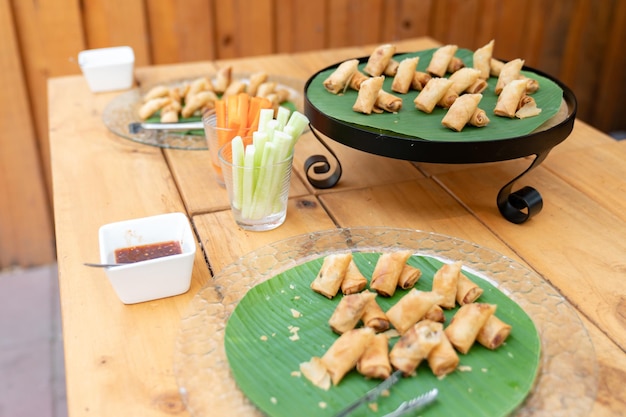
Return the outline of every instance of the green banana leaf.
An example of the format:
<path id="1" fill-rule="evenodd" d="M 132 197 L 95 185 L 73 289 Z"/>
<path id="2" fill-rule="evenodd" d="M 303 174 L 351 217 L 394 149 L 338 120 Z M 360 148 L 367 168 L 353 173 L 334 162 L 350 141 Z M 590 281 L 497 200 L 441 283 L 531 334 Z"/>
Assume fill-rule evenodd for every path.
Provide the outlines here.
<path id="1" fill-rule="evenodd" d="M 248 291 L 229 318 L 225 333 L 225 350 L 235 381 L 247 397 L 266 414 L 273 417 L 312 416 L 332 416 L 381 381 L 368 380 L 353 370 L 337 385 L 325 391 L 314 386 L 303 376 L 293 376 L 300 364 L 315 356 L 321 357 L 338 336 L 331 331 L 327 322 L 342 295 L 330 300 L 312 291 L 309 286 L 322 265 L 323 258 L 318 258 L 281 273 Z M 457 370 L 441 379 L 434 376 L 425 362 L 419 365 L 416 376 L 403 379 L 391 388 L 389 396 L 377 399 L 378 412 L 363 405 L 351 415 L 358 416 L 381 416 L 394 410 L 401 403 L 435 387 L 440 391 L 437 401 L 419 413 L 422 417 L 476 416 L 497 417 L 510 415 L 523 401 L 532 388 L 539 369 L 540 355 L 540 338 L 533 322 L 518 305 L 486 280 L 465 271 L 466 275 L 485 290 L 478 301 L 497 304 L 497 317 L 512 325 L 512 332 L 505 344 L 492 352 L 476 343 L 467 355 L 460 355 L 460 366 L 471 371 Z M 427 291 L 432 288 L 432 277 L 443 262 L 431 257 L 413 256 L 407 263 L 421 269 L 422 275 L 416 285 L 417 289 Z M 362 274 L 370 278 L 380 253 L 354 252 L 353 257 Z M 406 290 L 398 290 L 392 298 L 376 297 L 379 304 L 385 311 L 405 294 Z M 457 309 L 445 312 L 447 324 Z M 298 340 L 290 340 L 294 333 L 293 326 L 297 327 Z M 302 314 L 296 319 L 292 314 L 292 309 Z"/>
<path id="2" fill-rule="evenodd" d="M 391 89 L 392 77 L 385 77 L 383 89 L 403 99 L 402 109 L 398 113 L 364 114 L 353 111 L 352 107 L 358 95 L 357 91 L 349 89 L 343 94 L 338 95 L 332 94 L 323 87 L 323 81 L 334 71 L 334 67 L 318 73 L 311 81 L 306 91 L 307 96 L 312 105 L 329 117 L 372 131 L 385 131 L 404 136 L 434 141 L 456 142 L 461 141 L 486 141 L 518 137 L 531 133 L 558 113 L 562 103 L 563 91 L 554 81 L 530 71 L 521 71 L 526 76 L 538 80 L 540 89 L 532 95 L 541 111 L 540 115 L 523 119 L 511 119 L 494 115 L 493 111 L 498 97 L 494 93 L 497 78 L 491 77 L 488 81 L 488 86 L 478 107 L 485 111 L 491 122 L 485 127 L 466 126 L 461 132 L 455 132 L 441 125 L 441 121 L 448 110 L 437 107 L 432 113 L 427 114 L 415 108 L 413 101 L 419 92 L 411 91 L 405 94 L 394 93 Z M 425 71 L 436 48 L 417 52 L 397 55 L 394 58 L 399 61 L 407 57 L 419 56 L 418 71 Z M 473 52 L 466 49 L 459 49 L 455 55 L 463 60 L 465 66 L 472 66 Z M 366 63 L 362 63 L 359 67 L 362 70 Z"/>

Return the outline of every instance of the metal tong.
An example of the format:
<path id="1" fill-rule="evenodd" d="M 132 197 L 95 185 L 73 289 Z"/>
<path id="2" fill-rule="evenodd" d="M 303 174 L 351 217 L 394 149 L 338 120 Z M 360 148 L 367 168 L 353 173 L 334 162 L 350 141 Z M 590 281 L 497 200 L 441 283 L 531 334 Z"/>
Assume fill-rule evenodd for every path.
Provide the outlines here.
<path id="1" fill-rule="evenodd" d="M 346 417 L 361 405 L 373 401 L 402 378 L 402 370 L 397 370 L 385 380 L 349 405 L 333 417 Z M 438 389 L 433 389 L 433 390 L 400 404 L 399 408 L 383 417 L 398 417 L 410 411 L 415 410 L 434 401 L 438 394 Z"/>
<path id="2" fill-rule="evenodd" d="M 144 130 L 158 130 L 181 131 L 196 130 L 200 130 L 204 129 L 203 121 L 198 121 L 196 122 L 170 123 L 150 123 L 134 122 L 129 124 L 128 129 L 131 134 L 136 134 Z"/>

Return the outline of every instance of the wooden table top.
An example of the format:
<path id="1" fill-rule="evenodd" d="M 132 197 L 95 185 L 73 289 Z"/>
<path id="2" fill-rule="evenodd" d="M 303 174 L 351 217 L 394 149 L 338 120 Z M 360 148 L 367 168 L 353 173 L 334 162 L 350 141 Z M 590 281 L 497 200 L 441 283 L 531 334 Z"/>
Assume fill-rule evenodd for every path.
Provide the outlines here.
<path id="1" fill-rule="evenodd" d="M 208 152 L 163 149 L 132 142 L 109 132 L 102 122 L 102 110 L 118 93 L 92 94 L 81 76 L 53 78 L 49 82 L 49 124 L 60 291 L 65 352 L 69 416 L 143 416 L 190 415 L 180 396 L 173 368 L 175 344 L 182 318 L 194 295 L 222 268 L 249 252 L 273 242 L 301 234 L 340 227 L 377 226 L 417 229 L 457 237 L 497 251 L 537 272 L 576 309 L 592 340 L 598 365 L 598 388 L 591 416 L 626 415 L 626 290 L 623 281 L 626 271 L 626 141 L 618 142 L 578 120 L 571 135 L 551 152 L 547 159 L 519 182 L 539 189 L 545 201 L 542 212 L 519 226 L 503 219 L 494 203 L 500 187 L 526 169 L 530 162 L 527 158 L 496 163 L 456 165 L 415 163 L 359 152 L 331 140 L 327 141 L 343 165 L 343 176 L 337 186 L 322 191 L 309 185 L 302 167 L 307 156 L 326 151 L 309 132 L 297 143 L 287 222 L 270 232 L 252 233 L 237 228 L 229 210 L 226 192 L 213 181 Z M 105 223 L 175 211 L 187 213 L 199 238 L 190 291 L 182 295 L 133 305 L 122 305 L 101 270 L 85 268 L 81 263 L 98 260 L 98 228 Z M 362 47 L 135 69 L 136 78 L 141 85 L 213 72 L 222 65 L 232 64 L 236 71 L 267 70 L 305 81 L 318 70 L 345 59 L 370 54 L 372 45 Z M 401 51 L 421 50 L 439 45 L 431 39 L 421 38 L 396 43 Z"/>

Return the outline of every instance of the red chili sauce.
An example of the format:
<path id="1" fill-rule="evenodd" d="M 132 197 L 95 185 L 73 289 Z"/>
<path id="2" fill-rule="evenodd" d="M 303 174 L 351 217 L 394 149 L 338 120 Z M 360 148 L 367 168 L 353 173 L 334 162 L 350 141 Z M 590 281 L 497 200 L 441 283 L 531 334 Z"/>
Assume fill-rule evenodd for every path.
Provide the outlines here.
<path id="1" fill-rule="evenodd" d="M 135 246 L 117 249 L 115 251 L 115 259 L 116 263 L 132 263 L 152 259 L 179 254 L 183 252 L 179 241 L 168 241 L 166 242 L 162 242 L 144 245 Z"/>

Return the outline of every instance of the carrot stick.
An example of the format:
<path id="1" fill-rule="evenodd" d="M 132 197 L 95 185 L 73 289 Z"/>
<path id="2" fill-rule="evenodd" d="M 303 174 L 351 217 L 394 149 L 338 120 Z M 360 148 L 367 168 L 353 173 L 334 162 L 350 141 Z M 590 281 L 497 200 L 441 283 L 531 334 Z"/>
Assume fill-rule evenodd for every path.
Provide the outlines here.
<path id="1" fill-rule="evenodd" d="M 250 101 L 250 107 L 248 113 L 248 121 L 249 129 L 252 133 L 258 129 L 259 123 L 260 110 L 264 108 L 271 108 L 272 104 L 270 100 L 266 98 L 262 97 L 252 97 Z"/>
<path id="2" fill-rule="evenodd" d="M 250 96 L 246 93 L 241 93 L 237 95 L 238 103 L 237 113 L 239 120 L 239 124 L 238 135 L 243 137 L 251 135 L 247 132 L 248 122 L 248 116 L 249 104 Z"/>

